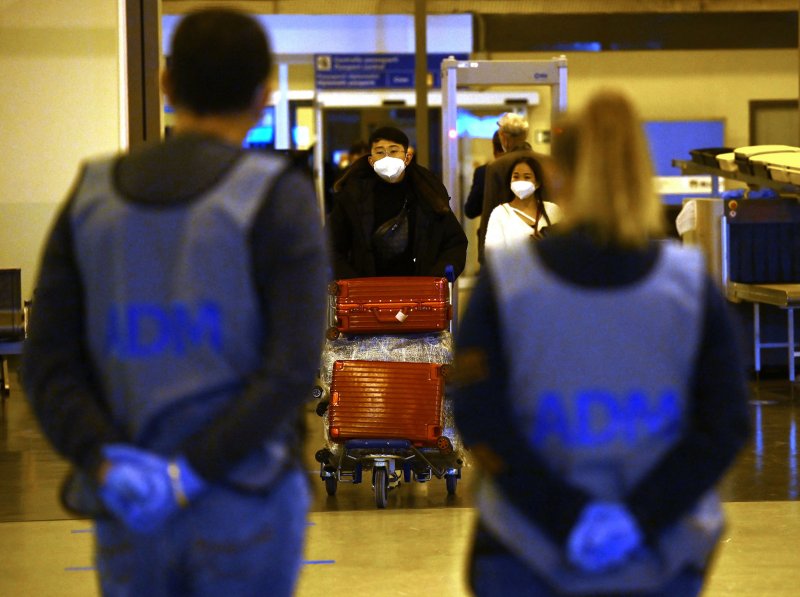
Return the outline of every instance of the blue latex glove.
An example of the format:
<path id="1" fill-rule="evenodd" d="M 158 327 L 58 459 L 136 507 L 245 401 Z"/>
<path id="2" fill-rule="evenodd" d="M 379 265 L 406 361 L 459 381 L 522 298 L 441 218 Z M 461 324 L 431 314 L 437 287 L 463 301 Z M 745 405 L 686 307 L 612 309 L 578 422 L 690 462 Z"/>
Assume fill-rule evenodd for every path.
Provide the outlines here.
<path id="1" fill-rule="evenodd" d="M 740 188 L 736 189 L 733 189 L 725 191 L 721 194 L 721 199 L 743 199 L 745 195 L 745 189 Z"/>
<path id="2" fill-rule="evenodd" d="M 146 502 L 152 494 L 161 489 L 153 484 L 153 476 L 143 475 L 139 467 L 124 463 L 116 463 L 111 466 L 99 491 L 100 497 L 108 509 L 118 518 L 126 522 L 132 512 L 140 508 L 139 504 Z"/>
<path id="3" fill-rule="evenodd" d="M 133 531 L 146 534 L 158 530 L 175 512 L 204 490 L 206 484 L 192 469 L 184 457 L 171 462 L 160 456 L 128 445 L 108 445 L 102 452 L 111 465 L 100 493 L 108 508 Z"/>
<path id="4" fill-rule="evenodd" d="M 602 572 L 622 563 L 642 544 L 642 534 L 634 518 L 622 504 L 608 502 L 594 502 L 585 507 L 568 539 L 568 558 L 572 564 L 588 572 Z"/>
<path id="5" fill-rule="evenodd" d="M 746 195 L 748 199 L 769 199 L 778 198 L 779 194 L 775 190 L 771 188 L 763 188 L 759 189 L 753 189 L 748 191 Z"/>
<path id="6" fill-rule="evenodd" d="M 724 199 L 768 199 L 777 198 L 780 196 L 778 192 L 771 188 L 765 187 L 766 188 L 754 189 L 735 189 L 724 191 L 720 196 Z"/>
<path id="7" fill-rule="evenodd" d="M 127 445 L 114 444 L 103 447 L 103 456 L 110 466 L 99 490 L 100 496 L 110 511 L 132 529 L 138 532 L 147 532 L 140 522 L 145 504 L 163 500 L 172 493 L 169 485 L 164 483 L 159 473 L 165 461 L 160 457 Z"/>

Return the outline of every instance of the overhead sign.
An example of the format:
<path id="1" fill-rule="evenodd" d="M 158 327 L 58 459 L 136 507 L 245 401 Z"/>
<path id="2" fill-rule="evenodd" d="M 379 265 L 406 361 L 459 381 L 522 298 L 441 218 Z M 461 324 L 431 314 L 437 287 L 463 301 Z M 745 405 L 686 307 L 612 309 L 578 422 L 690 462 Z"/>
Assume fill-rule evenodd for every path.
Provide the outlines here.
<path id="1" fill-rule="evenodd" d="M 415 88 L 415 53 L 405 54 L 316 54 L 314 58 L 315 70 L 315 88 L 320 89 L 350 90 Z M 439 88 L 441 84 L 441 62 L 447 58 L 454 57 L 458 60 L 467 60 L 468 54 L 431 54 L 427 55 L 428 88 Z"/>

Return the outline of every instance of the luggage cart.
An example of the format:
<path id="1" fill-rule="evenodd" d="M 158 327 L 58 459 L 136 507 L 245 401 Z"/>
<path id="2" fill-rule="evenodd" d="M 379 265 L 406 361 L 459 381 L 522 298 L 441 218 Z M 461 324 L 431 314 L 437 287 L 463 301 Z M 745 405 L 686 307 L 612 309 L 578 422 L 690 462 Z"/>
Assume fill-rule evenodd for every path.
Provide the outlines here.
<path id="1" fill-rule="evenodd" d="M 435 478 L 444 479 L 448 495 L 455 495 L 463 463 L 450 437 L 445 434 L 445 382 L 453 367 L 439 358 L 432 361 L 372 360 L 357 354 L 322 366 L 331 373 L 329 386 L 318 385 L 311 394 L 318 400 L 317 414 L 324 418 L 329 445 L 315 453 L 328 496 L 335 496 L 340 482 L 361 483 L 365 473 L 370 471 L 376 507 L 385 509 L 389 492 L 404 482 L 427 482 Z M 446 278 L 376 279 L 357 279 L 331 284 L 331 327 L 327 338 L 330 343 L 351 341 L 361 346 L 353 337 L 379 340 L 395 334 L 399 341 L 423 343 L 445 333 L 452 320 L 451 288 L 452 272 Z"/>
<path id="2" fill-rule="evenodd" d="M 447 495 L 454 495 L 461 475 L 462 461 L 455 452 L 449 439 L 442 435 L 440 445 L 431 448 L 417 447 L 409 440 L 395 439 L 368 439 L 350 440 L 342 445 L 337 454 L 326 448 L 317 452 L 316 458 L 320 465 L 320 476 L 330 497 L 336 494 L 339 482 L 362 483 L 364 471 L 372 471 L 372 485 L 376 507 L 386 509 L 389 491 L 398 487 L 401 481 L 409 483 L 413 480 L 422 483 L 431 481 L 434 477 L 445 480 Z"/>

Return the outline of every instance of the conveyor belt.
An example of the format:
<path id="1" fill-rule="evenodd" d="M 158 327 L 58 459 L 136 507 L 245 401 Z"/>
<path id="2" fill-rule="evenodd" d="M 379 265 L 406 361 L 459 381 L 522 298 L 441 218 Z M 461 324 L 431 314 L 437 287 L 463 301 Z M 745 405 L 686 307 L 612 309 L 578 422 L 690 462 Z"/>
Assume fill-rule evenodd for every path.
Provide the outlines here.
<path id="1" fill-rule="evenodd" d="M 747 284 L 732 282 L 728 284 L 728 298 L 732 300 L 737 300 L 767 304 L 783 308 L 795 307 L 800 306 L 800 284 Z"/>
<path id="2" fill-rule="evenodd" d="M 794 310 L 800 306 L 800 284 L 747 284 L 730 282 L 727 287 L 727 296 L 730 300 L 751 302 L 753 306 L 754 321 L 753 338 L 755 365 L 756 373 L 761 370 L 761 350 L 765 348 L 783 348 L 787 350 L 789 377 L 790 382 L 795 382 L 795 359 L 800 356 L 795 339 L 794 326 Z M 787 338 L 785 342 L 766 342 L 761 340 L 760 311 L 760 304 L 772 305 L 785 310 L 787 315 L 786 330 Z"/>

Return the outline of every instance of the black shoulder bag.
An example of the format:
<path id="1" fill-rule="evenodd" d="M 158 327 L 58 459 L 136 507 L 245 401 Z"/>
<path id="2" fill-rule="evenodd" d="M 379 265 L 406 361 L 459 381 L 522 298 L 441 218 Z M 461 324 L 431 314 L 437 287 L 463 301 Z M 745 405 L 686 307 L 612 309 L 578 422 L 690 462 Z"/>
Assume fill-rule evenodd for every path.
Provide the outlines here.
<path id="1" fill-rule="evenodd" d="M 404 252 L 408 246 L 409 236 L 408 200 L 407 197 L 399 213 L 382 224 L 376 229 L 372 236 L 373 249 L 380 258 L 384 260 L 394 257 Z"/>

